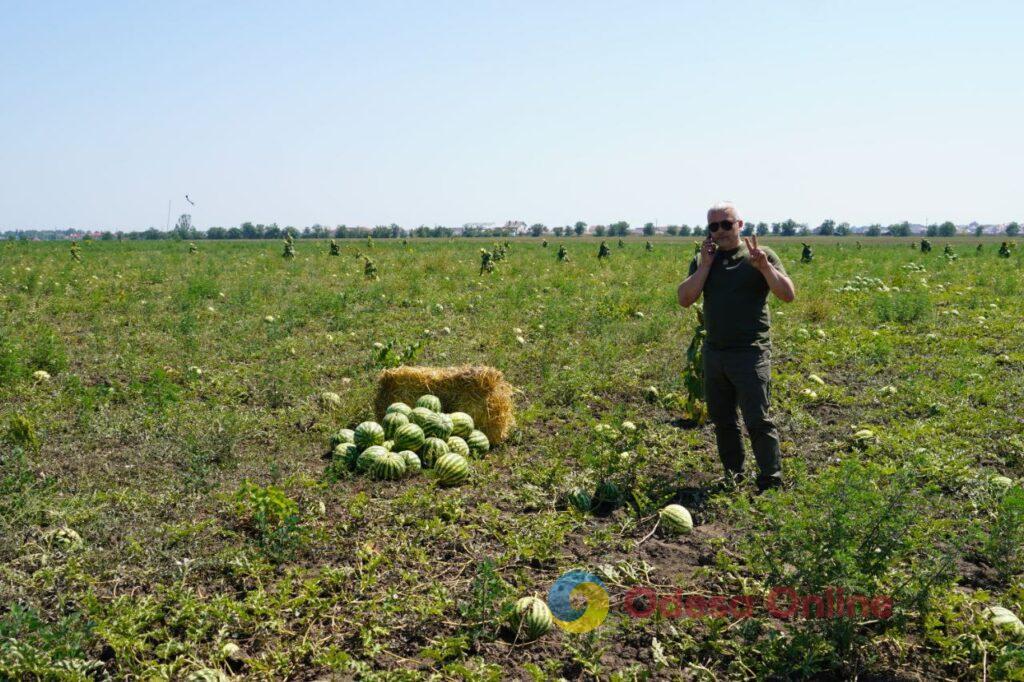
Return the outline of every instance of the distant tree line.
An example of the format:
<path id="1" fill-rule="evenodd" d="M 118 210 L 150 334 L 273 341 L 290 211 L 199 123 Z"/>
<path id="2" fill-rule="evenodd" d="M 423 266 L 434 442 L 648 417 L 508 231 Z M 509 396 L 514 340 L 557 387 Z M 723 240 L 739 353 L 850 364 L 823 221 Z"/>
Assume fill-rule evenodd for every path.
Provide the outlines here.
<path id="1" fill-rule="evenodd" d="M 75 238 L 108 240 L 183 240 L 284 239 L 286 234 L 291 234 L 293 238 L 338 239 L 371 237 L 375 239 L 403 238 L 474 237 L 509 237 L 517 235 L 517 228 L 508 226 L 495 228 L 467 227 L 458 232 L 452 227 L 422 225 L 408 230 L 395 224 L 371 227 L 327 226 L 316 224 L 302 228 L 245 222 L 236 227 L 211 227 L 203 231 L 192 226 L 190 214 L 182 214 L 171 230 L 163 231 L 153 227 L 140 232 L 102 231 L 96 235 L 78 230 L 12 230 L 0 232 L 0 238 L 7 240 L 47 240 Z M 807 225 L 788 219 L 771 223 L 747 221 L 742 231 L 743 236 L 764 236 L 769 234 L 783 237 L 816 235 L 840 237 L 855 234 L 848 222 L 837 223 L 829 218 L 813 229 Z M 626 221 L 590 226 L 585 222 L 578 221 L 572 225 L 550 227 L 537 222 L 528 228 L 528 234 L 537 237 L 550 234 L 559 237 L 581 236 L 589 232 L 600 237 L 622 237 L 631 234 L 630 224 Z M 885 226 L 879 224 L 869 225 L 861 234 L 869 237 L 886 236 L 906 237 L 913 235 L 909 221 Z M 925 235 L 929 237 L 952 237 L 958 233 L 953 222 L 926 225 Z M 665 232 L 671 236 L 705 236 L 704 226 L 666 225 Z M 1020 225 L 1015 221 L 1005 226 L 1005 234 L 1016 237 L 1020 232 Z M 657 232 L 653 223 L 647 222 L 641 232 L 648 237 Z M 974 236 L 982 236 L 981 226 L 975 229 Z"/>

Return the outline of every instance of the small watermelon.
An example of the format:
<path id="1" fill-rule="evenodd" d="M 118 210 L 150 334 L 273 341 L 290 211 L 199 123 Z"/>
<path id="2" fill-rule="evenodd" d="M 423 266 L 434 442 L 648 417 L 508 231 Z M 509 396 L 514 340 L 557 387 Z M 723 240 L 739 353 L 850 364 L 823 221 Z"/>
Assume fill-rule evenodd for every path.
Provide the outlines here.
<path id="1" fill-rule="evenodd" d="M 394 412 L 386 414 L 382 420 L 382 424 L 387 438 L 394 438 L 395 431 L 401 426 L 409 423 L 409 420 L 407 416 L 401 413 Z"/>
<path id="2" fill-rule="evenodd" d="M 996 475 L 990 479 L 991 483 L 996 487 L 1003 490 L 1008 489 L 1013 486 L 1013 480 L 1008 477 L 1000 475 Z"/>
<path id="3" fill-rule="evenodd" d="M 394 450 L 394 440 L 386 440 L 380 445 L 390 452 Z"/>
<path id="4" fill-rule="evenodd" d="M 445 441 L 438 438 L 431 437 L 425 439 L 423 444 L 419 452 L 421 459 L 423 465 L 428 468 L 433 467 L 436 460 L 449 452 L 447 444 Z"/>
<path id="5" fill-rule="evenodd" d="M 435 473 L 440 484 L 446 486 L 455 486 L 460 485 L 465 482 L 469 474 L 469 466 L 467 460 L 460 455 L 453 453 L 447 453 L 438 458 L 435 464 Z"/>
<path id="6" fill-rule="evenodd" d="M 388 406 L 385 412 L 385 415 L 395 413 L 401 414 L 408 417 L 412 410 L 410 406 L 403 402 L 395 402 Z"/>
<path id="7" fill-rule="evenodd" d="M 354 443 L 354 431 L 350 429 L 342 429 L 330 436 L 330 446 L 332 450 L 340 444 L 347 443 Z"/>
<path id="8" fill-rule="evenodd" d="M 607 513 L 613 510 L 619 506 L 622 498 L 622 494 L 618 485 L 612 482 L 607 481 L 603 481 L 598 485 L 593 498 L 593 508 L 601 512 Z"/>
<path id="9" fill-rule="evenodd" d="M 513 608 L 509 624 L 518 641 L 534 641 L 549 632 L 553 623 L 552 615 L 546 603 L 537 597 L 530 596 L 519 599 Z"/>
<path id="10" fill-rule="evenodd" d="M 464 439 L 468 438 L 471 433 L 476 427 L 472 418 L 469 414 L 462 412 L 453 412 L 448 415 L 453 423 L 452 434 Z"/>
<path id="11" fill-rule="evenodd" d="M 405 450 L 398 453 L 402 457 L 405 462 L 406 468 L 406 476 L 418 473 L 422 467 L 421 461 L 417 454 L 410 450 Z"/>
<path id="12" fill-rule="evenodd" d="M 354 431 L 354 442 L 361 451 L 369 447 L 382 444 L 385 439 L 385 433 L 383 428 L 378 423 L 371 421 L 366 421 L 359 424 Z"/>
<path id="13" fill-rule="evenodd" d="M 566 493 L 565 499 L 567 504 L 574 509 L 581 512 L 589 512 L 593 505 L 592 499 L 589 493 L 583 487 L 577 487 Z"/>
<path id="14" fill-rule="evenodd" d="M 423 444 L 425 439 L 425 435 L 421 427 L 416 424 L 409 423 L 399 427 L 395 432 L 394 436 L 395 448 L 399 450 L 406 450 L 419 451 Z"/>
<path id="15" fill-rule="evenodd" d="M 375 445 L 363 450 L 358 456 L 356 462 L 356 469 L 361 472 L 365 472 L 369 471 L 378 458 L 388 454 L 388 451 L 381 446 Z"/>
<path id="16" fill-rule="evenodd" d="M 446 441 L 449 451 L 459 454 L 465 457 L 470 457 L 470 449 L 465 440 L 457 436 L 451 436 Z"/>
<path id="17" fill-rule="evenodd" d="M 406 465 L 404 457 L 398 453 L 388 452 L 378 457 L 373 463 L 371 470 L 374 477 L 379 480 L 395 480 L 401 478 L 406 472 Z"/>
<path id="18" fill-rule="evenodd" d="M 334 461 L 343 462 L 349 469 L 354 467 L 359 454 L 359 448 L 353 443 L 341 443 L 333 449 L 333 457 Z"/>
<path id="19" fill-rule="evenodd" d="M 473 429 L 466 440 L 469 447 L 473 455 L 478 457 L 488 452 L 490 448 L 490 443 L 486 435 L 481 431 Z"/>
<path id="20" fill-rule="evenodd" d="M 416 406 L 425 408 L 435 412 L 440 412 L 442 408 L 440 399 L 436 396 L 429 394 L 421 395 L 416 402 Z"/>
<path id="21" fill-rule="evenodd" d="M 77 531 L 68 527 L 61 527 L 47 532 L 44 536 L 47 545 L 52 549 L 68 552 L 79 548 L 84 544 L 82 538 Z"/>
<path id="22" fill-rule="evenodd" d="M 676 504 L 670 504 L 661 510 L 659 513 L 661 528 L 669 535 L 678 535 L 687 534 L 691 532 L 693 528 L 693 521 L 690 512 L 683 506 Z"/>
<path id="23" fill-rule="evenodd" d="M 991 622 L 997 627 L 1009 629 L 1019 634 L 1024 632 L 1024 623 L 1010 610 L 998 605 L 993 605 L 986 610 L 988 616 Z"/>

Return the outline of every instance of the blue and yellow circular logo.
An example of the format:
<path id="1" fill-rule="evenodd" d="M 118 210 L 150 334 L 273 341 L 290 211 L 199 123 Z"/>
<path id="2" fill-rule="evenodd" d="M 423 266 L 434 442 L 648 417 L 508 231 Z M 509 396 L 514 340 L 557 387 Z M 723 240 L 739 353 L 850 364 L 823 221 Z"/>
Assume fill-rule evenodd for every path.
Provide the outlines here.
<path id="1" fill-rule="evenodd" d="M 548 594 L 547 602 L 557 625 L 568 632 L 578 634 L 589 632 L 603 623 L 609 611 L 609 596 L 601 579 L 591 573 L 576 569 L 563 574 L 551 587 Z M 574 608 L 571 603 L 572 594 L 584 598 L 586 602 L 586 608 Z"/>

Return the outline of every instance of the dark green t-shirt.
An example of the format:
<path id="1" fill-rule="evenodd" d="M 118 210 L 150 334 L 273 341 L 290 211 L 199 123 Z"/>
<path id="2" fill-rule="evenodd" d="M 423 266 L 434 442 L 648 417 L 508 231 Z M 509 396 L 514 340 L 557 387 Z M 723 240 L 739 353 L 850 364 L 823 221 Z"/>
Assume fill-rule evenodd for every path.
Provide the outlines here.
<path id="1" fill-rule="evenodd" d="M 730 251 L 718 250 L 703 289 L 703 314 L 707 333 L 706 342 L 711 348 L 719 350 L 758 348 L 765 350 L 770 349 L 770 314 L 766 299 L 770 291 L 765 277 L 749 263 L 749 251 L 743 243 L 738 248 Z M 785 270 L 779 258 L 770 248 L 761 247 L 771 264 L 785 275 Z M 689 271 L 691 275 L 697 270 L 698 262 L 695 256 L 690 265 Z"/>

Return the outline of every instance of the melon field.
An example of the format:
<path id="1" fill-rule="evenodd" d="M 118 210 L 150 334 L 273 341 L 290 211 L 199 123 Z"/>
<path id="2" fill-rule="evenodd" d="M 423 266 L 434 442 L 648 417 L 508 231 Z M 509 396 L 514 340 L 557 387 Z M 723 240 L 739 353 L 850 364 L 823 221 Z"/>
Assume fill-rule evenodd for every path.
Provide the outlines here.
<path id="1" fill-rule="evenodd" d="M 611 256 L 598 261 L 598 240 L 513 238 L 492 272 L 480 274 L 481 239 L 340 240 L 340 255 L 331 257 L 327 241 L 297 240 L 294 258 L 283 258 L 281 242 L 163 242 L 86 242 L 73 260 L 67 242 L 0 243 L 0 679 L 323 679 L 600 680 L 789 678 L 891 680 L 1024 678 L 1024 423 L 1024 271 L 1018 250 L 1001 259 L 998 239 L 950 239 L 956 257 L 913 249 L 911 239 L 814 238 L 814 260 L 802 264 L 800 239 L 764 239 L 781 257 L 797 288 L 796 302 L 771 301 L 773 345 L 772 402 L 782 442 L 787 487 L 758 496 L 752 478 L 734 490 L 722 486 L 712 427 L 685 413 L 687 349 L 697 327 L 697 307 L 680 308 L 675 294 L 694 252 L 694 238 L 608 240 Z M 378 479 L 340 463 L 331 451 L 331 435 L 384 416 L 373 410 L 379 372 L 402 365 L 449 366 L 492 365 L 514 388 L 516 424 L 505 441 L 468 456 L 468 477 L 442 481 L 432 468 L 403 476 L 397 463 Z M 554 581 L 573 568 L 598 576 L 611 604 L 606 620 L 585 633 L 533 620 L 517 629 L 515 604 L 526 596 L 546 601 Z M 834 595 L 836 590 L 890 603 L 890 610 L 821 617 L 810 608 L 791 614 L 689 607 L 739 597 Z M 676 516 L 658 513 L 674 503 L 692 515 L 692 531 Z"/>

